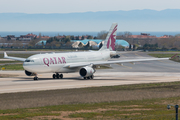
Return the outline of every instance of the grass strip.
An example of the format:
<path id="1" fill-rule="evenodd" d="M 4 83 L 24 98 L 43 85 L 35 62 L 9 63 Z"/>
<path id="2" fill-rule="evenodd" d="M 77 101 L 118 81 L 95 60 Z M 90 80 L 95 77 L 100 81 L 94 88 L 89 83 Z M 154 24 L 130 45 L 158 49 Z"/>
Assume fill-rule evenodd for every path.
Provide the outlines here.
<path id="1" fill-rule="evenodd" d="M 39 116 L 50 116 L 54 118 L 54 117 L 59 116 L 67 118 L 71 118 L 96 119 L 109 119 L 107 118 L 114 119 L 133 119 L 137 120 L 140 119 L 147 120 L 151 119 L 162 120 L 169 120 L 175 118 L 175 110 L 173 109 L 167 110 L 166 105 L 167 107 L 167 104 L 171 103 L 171 104 L 180 99 L 180 97 L 173 97 L 171 98 L 166 98 L 152 99 L 136 100 L 130 101 L 112 102 L 108 102 L 85 104 L 76 104 L 64 105 L 50 106 L 25 109 L 2 110 L 0 110 L 0 119 L 6 119 L 10 120 L 17 119 L 25 119 L 32 118 Z M 63 111 L 67 114 L 63 116 L 61 116 Z"/>
<path id="2" fill-rule="evenodd" d="M 27 58 L 32 55 L 35 55 L 33 54 L 26 53 L 22 54 L 15 54 L 9 53 L 8 56 L 16 57 Z M 4 58 L 4 54 L 0 54 L 0 59 Z"/>
<path id="3" fill-rule="evenodd" d="M 171 54 L 166 53 L 162 54 L 147 54 L 154 57 L 161 58 L 171 57 L 176 54 Z M 180 56 L 180 54 L 177 54 L 177 56 Z"/>
<path id="4" fill-rule="evenodd" d="M 18 49 L 6 48 L 1 48 L 0 51 L 72 51 L 76 49 L 20 49 L 22 48 Z"/>
<path id="5" fill-rule="evenodd" d="M 114 102 L 112 101 L 108 102 L 86 103 L 78 103 L 71 104 L 57 105 L 41 107 L 28 108 L 16 109 L 0 110 L 0 119 L 6 119 L 10 120 L 19 119 L 35 119 L 38 117 L 45 119 L 48 118 L 48 119 L 73 118 L 77 119 L 81 118 L 86 119 L 133 119 L 137 120 L 141 119 L 146 120 L 152 119 L 159 120 L 169 120 L 175 118 L 175 112 L 174 108 L 167 110 L 166 106 L 169 104 L 180 104 L 180 96 L 176 97 L 162 98 L 144 99 L 138 100 L 118 101 Z M 21 101 L 23 101 L 28 98 L 25 96 L 29 96 L 30 98 L 41 95 L 43 101 L 43 94 L 49 95 L 54 93 L 54 92 L 66 94 L 75 94 L 73 93 L 79 94 L 84 93 L 111 92 L 117 91 L 128 90 L 134 91 L 135 90 L 146 90 L 157 89 L 156 93 L 157 92 L 163 92 L 165 87 L 168 91 L 172 91 L 179 90 L 180 82 L 172 82 L 170 83 L 160 83 L 144 84 L 130 85 L 102 87 L 87 88 L 77 89 L 57 90 L 45 91 L 30 92 L 24 93 L 18 93 L 4 94 L 0 95 L 1 102 L 7 95 L 8 99 L 16 98 L 19 94 Z M 46 99 L 51 96 L 45 96 Z M 13 94 L 18 94 L 14 96 Z M 55 100 L 54 98 L 50 100 Z M 35 96 L 31 95 L 34 94 Z"/>
<path id="6" fill-rule="evenodd" d="M 173 56 L 174 55 L 176 54 L 170 54 L 165 53 L 163 54 L 148 54 L 148 55 L 159 58 L 164 58 L 169 57 L 169 58 Z M 179 58 L 180 54 L 177 54 L 177 56 L 172 59 L 169 59 L 176 62 L 180 62 L 180 56 Z"/>
<path id="7" fill-rule="evenodd" d="M 0 61 L 0 64 L 10 64 L 15 63 L 13 64 L 18 63 L 24 63 L 20 61 Z"/>
<path id="8" fill-rule="evenodd" d="M 4 65 L 0 65 L 0 69 L 5 68 L 5 70 L 24 70 L 22 62 L 21 64 L 14 64 Z"/>

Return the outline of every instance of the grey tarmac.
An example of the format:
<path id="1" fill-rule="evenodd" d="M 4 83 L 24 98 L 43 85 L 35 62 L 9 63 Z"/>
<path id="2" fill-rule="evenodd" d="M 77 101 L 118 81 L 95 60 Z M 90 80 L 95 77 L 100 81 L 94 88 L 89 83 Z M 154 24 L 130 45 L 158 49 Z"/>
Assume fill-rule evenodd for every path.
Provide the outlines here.
<path id="1" fill-rule="evenodd" d="M 3 74 L 12 74 L 19 75 L 18 77 L 8 78 L 0 78 L 0 93 L 7 93 L 18 92 L 33 91 L 46 90 L 65 89 L 78 88 L 91 87 L 104 86 L 123 85 L 132 84 L 149 83 L 162 82 L 166 82 L 179 81 L 180 79 L 180 74 L 178 73 L 171 73 L 171 74 L 164 72 L 157 72 L 159 73 L 153 72 L 149 73 L 145 72 L 105 72 L 105 73 L 100 71 L 100 72 L 95 73 L 95 78 L 92 80 L 84 80 L 80 77 L 78 73 L 76 73 L 64 74 L 65 79 L 52 79 L 51 76 L 53 74 L 47 73 L 49 74 L 40 74 L 39 76 L 39 80 L 37 81 L 33 81 L 33 77 L 29 77 L 24 75 L 24 71 L 1 71 L 0 73 Z"/>

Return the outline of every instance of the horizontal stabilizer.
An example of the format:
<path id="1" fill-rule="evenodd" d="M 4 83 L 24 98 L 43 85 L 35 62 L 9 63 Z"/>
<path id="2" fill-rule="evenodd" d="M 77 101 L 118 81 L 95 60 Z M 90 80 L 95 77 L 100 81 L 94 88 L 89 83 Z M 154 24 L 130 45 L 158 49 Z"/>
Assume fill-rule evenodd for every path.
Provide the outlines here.
<path id="1" fill-rule="evenodd" d="M 177 55 L 178 54 L 176 54 L 172 56 L 171 59 L 175 58 Z"/>

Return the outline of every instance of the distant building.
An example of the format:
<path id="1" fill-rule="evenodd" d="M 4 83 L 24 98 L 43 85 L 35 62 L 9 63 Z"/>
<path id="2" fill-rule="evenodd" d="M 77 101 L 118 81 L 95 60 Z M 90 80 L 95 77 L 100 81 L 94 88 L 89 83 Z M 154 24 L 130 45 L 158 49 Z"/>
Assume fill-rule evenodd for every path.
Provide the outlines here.
<path id="1" fill-rule="evenodd" d="M 5 37 L 3 37 L 3 39 L 8 40 L 16 40 L 16 39 L 15 35 L 8 35 Z"/>
<path id="2" fill-rule="evenodd" d="M 62 39 L 66 37 L 64 36 L 55 36 L 59 39 Z"/>
<path id="3" fill-rule="evenodd" d="M 169 36 L 167 35 L 165 35 L 160 37 L 158 38 L 169 38 Z"/>
<path id="4" fill-rule="evenodd" d="M 19 40 L 24 41 L 31 41 L 33 39 L 29 38 L 21 38 L 20 36 Z"/>
<path id="5" fill-rule="evenodd" d="M 38 42 L 34 45 L 41 45 L 39 46 L 46 45 L 46 40 L 42 40 Z"/>
<path id="6" fill-rule="evenodd" d="M 147 36 L 151 36 L 150 35 L 149 33 L 141 33 L 141 35 Z"/>
<path id="7" fill-rule="evenodd" d="M 35 38 L 40 39 L 38 38 L 42 39 L 49 39 L 51 37 L 47 36 L 44 36 L 44 35 L 40 37 L 38 36 Z"/>
<path id="8" fill-rule="evenodd" d="M 150 34 L 145 33 L 141 33 L 141 35 L 130 35 L 126 38 L 131 38 L 135 39 L 139 38 L 143 39 L 152 38 L 158 38 L 155 36 L 150 36 Z"/>
<path id="9" fill-rule="evenodd" d="M 98 47 L 104 44 L 104 41 L 100 39 L 86 39 L 84 40 L 75 40 L 71 41 L 74 42 L 72 45 L 73 48 L 80 48 L 84 46 L 88 46 L 86 45 L 91 46 L 94 48 L 97 47 L 95 48 L 100 48 Z M 127 41 L 123 40 L 121 40 L 117 39 L 116 41 L 116 45 L 120 45 L 127 48 L 129 47 L 129 43 Z"/>
<path id="10" fill-rule="evenodd" d="M 28 41 L 32 40 L 38 36 L 36 35 L 31 33 L 31 34 L 24 35 L 20 35 L 19 40 Z"/>
<path id="11" fill-rule="evenodd" d="M 104 43 L 104 41 L 100 39 L 87 39 L 83 40 L 71 40 L 72 43 L 73 41 L 72 48 L 79 48 L 92 46 L 92 48 L 99 48 L 100 45 L 101 47 Z M 120 45 L 126 48 L 130 47 L 129 46 L 129 43 L 127 41 L 123 40 L 121 40 L 117 39 L 116 41 L 116 45 Z M 42 40 L 37 43 L 35 44 L 41 46 L 43 45 L 46 45 L 47 40 Z"/>

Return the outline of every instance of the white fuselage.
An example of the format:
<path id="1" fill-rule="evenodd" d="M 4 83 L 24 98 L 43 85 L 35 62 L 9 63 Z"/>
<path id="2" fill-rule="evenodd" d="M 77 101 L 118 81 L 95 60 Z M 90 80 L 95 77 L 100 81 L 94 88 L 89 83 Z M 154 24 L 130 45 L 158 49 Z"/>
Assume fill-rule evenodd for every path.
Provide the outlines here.
<path id="1" fill-rule="evenodd" d="M 107 51 L 98 51 L 84 52 L 80 52 L 62 53 L 56 53 L 38 54 L 34 55 L 27 58 L 23 65 L 24 69 L 30 72 L 39 73 L 46 73 L 50 72 L 55 73 L 66 73 L 78 71 L 81 68 L 72 68 L 74 69 L 64 68 L 63 66 L 70 63 L 81 63 L 85 62 L 100 61 L 105 61 L 109 59 L 110 57 L 110 52 L 109 50 Z"/>

